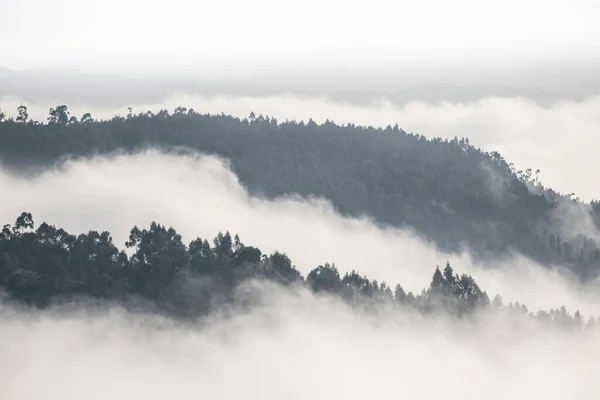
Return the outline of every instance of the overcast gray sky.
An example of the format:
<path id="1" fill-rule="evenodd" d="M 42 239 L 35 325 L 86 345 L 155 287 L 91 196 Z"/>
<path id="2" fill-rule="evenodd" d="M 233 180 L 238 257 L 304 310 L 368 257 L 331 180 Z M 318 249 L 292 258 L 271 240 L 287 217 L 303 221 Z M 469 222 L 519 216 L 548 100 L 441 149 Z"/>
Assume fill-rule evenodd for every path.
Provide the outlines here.
<path id="1" fill-rule="evenodd" d="M 14 68 L 51 67 L 81 67 L 91 70 L 137 70 L 141 64 L 148 70 L 210 71 L 218 67 L 236 70 L 301 70 L 321 72 L 341 68 L 355 70 L 395 70 L 400 67 L 409 71 L 425 73 L 435 71 L 441 66 L 457 73 L 466 69 L 487 72 L 542 65 L 553 66 L 590 62 L 591 57 L 599 58 L 600 4 L 597 0 L 518 0 L 492 1 L 470 0 L 416 0 L 388 1 L 306 0 L 302 1 L 258 0 L 250 2 L 239 0 L 206 1 L 174 0 L 167 2 L 150 2 L 139 0 L 33 1 L 2 0 L 3 19 L 0 29 L 3 66 Z"/>
<path id="2" fill-rule="evenodd" d="M 214 81 L 263 84 L 281 91 L 322 90 L 336 91 L 343 87 L 346 92 L 390 89 L 402 87 L 449 85 L 463 87 L 461 94 L 447 94 L 462 101 L 468 88 L 476 95 L 482 91 L 476 87 L 494 86 L 495 95 L 523 95 L 543 98 L 539 91 L 552 93 L 545 98 L 582 98 L 600 91 L 600 0 L 516 0 L 494 1 L 470 0 L 372 0 L 368 1 L 306 0 L 299 2 L 268 0 L 245 1 L 241 0 L 205 1 L 173 0 L 166 2 L 149 2 L 140 0 L 32 1 L 0 0 L 3 19 L 0 25 L 1 67 L 15 69 L 74 68 L 87 72 L 125 72 L 199 76 Z"/>

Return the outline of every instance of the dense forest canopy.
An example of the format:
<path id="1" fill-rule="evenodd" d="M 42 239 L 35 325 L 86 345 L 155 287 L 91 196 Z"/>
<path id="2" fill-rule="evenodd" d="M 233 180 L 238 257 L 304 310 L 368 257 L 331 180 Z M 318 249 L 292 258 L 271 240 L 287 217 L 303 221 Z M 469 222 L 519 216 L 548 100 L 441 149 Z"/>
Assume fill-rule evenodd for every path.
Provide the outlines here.
<path id="1" fill-rule="evenodd" d="M 219 232 L 210 244 L 207 239 L 196 238 L 186 245 L 175 229 L 153 222 L 148 229 L 132 228 L 126 245 L 130 254 L 116 247 L 109 232 L 90 231 L 84 234 L 74 235 L 45 222 L 36 227 L 31 213 L 23 212 L 13 224 L 4 225 L 0 234 L 0 285 L 13 299 L 40 307 L 48 306 L 54 301 L 67 300 L 78 296 L 121 302 L 140 297 L 156 306 L 158 310 L 179 317 L 193 317 L 203 315 L 220 305 L 240 303 L 235 289 L 249 281 L 265 281 L 289 287 L 303 287 L 317 294 L 325 294 L 339 298 L 353 306 L 373 310 L 380 306 L 418 312 L 426 315 L 443 313 L 450 316 L 465 317 L 480 311 L 488 310 L 531 317 L 544 323 L 557 324 L 564 327 L 591 329 L 597 321 L 592 316 L 586 323 L 578 311 L 571 315 L 564 306 L 545 312 L 530 313 L 526 306 L 518 303 L 505 305 L 498 294 L 492 301 L 470 275 L 456 275 L 448 262 L 443 270 L 436 268 L 429 287 L 417 294 L 406 292 L 400 284 L 393 287 L 384 282 L 379 283 L 353 271 L 341 276 L 335 265 L 326 264 L 316 267 L 304 278 L 284 253 L 263 254 L 260 249 L 243 244 L 237 235 Z"/>
<path id="2" fill-rule="evenodd" d="M 518 171 L 497 152 L 486 152 L 470 144 L 468 139 L 443 140 L 405 132 L 396 125 L 384 129 L 350 125 L 341 126 L 329 121 L 322 124 L 288 121 L 281 123 L 275 119 L 252 113 L 245 120 L 225 115 L 205 115 L 184 107 L 177 107 L 172 114 L 168 111 L 135 113 L 130 108 L 126 117 L 116 116 L 108 120 L 95 120 L 89 112 L 79 118 L 70 115 L 66 104 L 50 108 L 47 121 L 38 122 L 30 119 L 25 105 L 19 107 L 15 118 L 0 117 L 0 160 L 7 167 L 19 171 L 51 166 L 65 157 L 112 153 L 117 150 L 132 152 L 149 147 L 169 149 L 184 147 L 229 159 L 233 170 L 250 193 L 271 198 L 288 194 L 315 195 L 329 199 L 340 213 L 347 216 L 367 216 L 381 224 L 412 228 L 445 251 L 458 251 L 466 246 L 478 257 L 493 257 L 515 250 L 547 266 L 560 266 L 572 271 L 584 282 L 597 278 L 600 268 L 600 248 L 587 231 L 565 236 L 556 225 L 555 212 L 559 204 L 567 202 L 582 207 L 600 227 L 600 203 L 583 204 L 569 195 L 562 195 L 543 187 L 532 170 Z"/>

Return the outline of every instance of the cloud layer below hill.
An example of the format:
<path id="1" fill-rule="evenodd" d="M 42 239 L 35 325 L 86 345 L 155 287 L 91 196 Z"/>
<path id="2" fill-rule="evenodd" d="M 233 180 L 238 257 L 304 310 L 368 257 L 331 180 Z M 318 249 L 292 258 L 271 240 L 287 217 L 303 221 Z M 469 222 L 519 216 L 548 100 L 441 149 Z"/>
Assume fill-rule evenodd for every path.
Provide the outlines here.
<path id="1" fill-rule="evenodd" d="M 167 397 L 181 400 L 202 398 L 225 399 L 247 396 L 269 399 L 314 399 L 382 397 L 439 398 L 453 399 L 480 398 L 490 399 L 527 398 L 562 399 L 566 398 L 595 399 L 600 392 L 596 381 L 600 343 L 597 335 L 546 329 L 517 317 L 507 318 L 483 314 L 478 321 L 458 323 L 439 319 L 427 319 L 404 312 L 398 312 L 367 316 L 353 311 L 333 300 L 315 297 L 305 292 L 292 293 L 271 289 L 264 292 L 265 302 L 251 311 L 225 319 L 216 314 L 205 324 L 179 324 L 157 317 L 128 314 L 118 309 L 99 313 L 52 310 L 44 313 L 16 313 L 8 306 L 0 305 L 0 353 L 0 397 L 7 400 L 74 399 L 163 399 Z"/>
<path id="2" fill-rule="evenodd" d="M 408 230 L 382 229 L 366 219 L 346 219 L 335 213 L 330 205 L 322 199 L 287 198 L 271 201 L 249 196 L 223 162 L 212 157 L 171 155 L 150 151 L 132 156 L 99 157 L 89 160 L 71 161 L 63 169 L 51 170 L 32 180 L 16 177 L 0 171 L 0 185 L 10 196 L 3 196 L 0 217 L 1 223 L 11 223 L 22 210 L 32 212 L 36 222 L 46 221 L 74 233 L 108 229 L 113 234 L 116 244 L 122 247 L 133 225 L 147 227 L 152 220 L 177 228 L 187 242 L 197 237 L 212 239 L 218 231 L 228 230 L 239 235 L 245 243 L 257 246 L 266 252 L 285 251 L 304 275 L 324 262 L 334 262 L 342 272 L 357 270 L 373 279 L 384 280 L 391 284 L 401 283 L 406 289 L 418 292 L 429 284 L 435 266 L 450 261 L 458 272 L 473 274 L 478 283 L 492 296 L 499 292 L 507 301 L 518 301 L 525 304 L 532 310 L 556 308 L 563 304 L 571 310 L 579 309 L 585 314 L 600 314 L 600 304 L 592 294 L 580 292 L 568 279 L 540 267 L 523 257 L 515 255 L 489 265 L 478 265 L 467 254 L 443 254 Z"/>

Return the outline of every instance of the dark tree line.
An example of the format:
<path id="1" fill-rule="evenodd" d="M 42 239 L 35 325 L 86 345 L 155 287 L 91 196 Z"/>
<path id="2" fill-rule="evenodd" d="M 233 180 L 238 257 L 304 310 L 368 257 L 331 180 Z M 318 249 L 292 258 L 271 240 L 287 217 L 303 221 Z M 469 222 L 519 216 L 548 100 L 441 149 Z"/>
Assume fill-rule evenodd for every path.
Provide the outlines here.
<path id="1" fill-rule="evenodd" d="M 402 227 L 408 225 L 445 251 L 456 251 L 466 244 L 477 256 L 489 258 L 515 250 L 545 265 L 557 265 L 571 270 L 585 282 L 597 277 L 600 270 L 600 250 L 596 242 L 583 234 L 562 238 L 552 222 L 552 214 L 559 201 L 579 202 L 543 187 L 532 170 L 517 171 L 497 152 L 485 152 L 470 144 L 468 139 L 443 140 L 405 132 L 396 125 L 381 129 L 350 124 L 341 126 L 329 121 L 322 124 L 288 121 L 281 123 L 275 119 L 252 113 L 248 118 L 240 119 L 225 115 L 204 115 L 178 106 L 172 114 L 167 111 L 134 113 L 130 108 L 127 114 L 98 122 L 88 113 L 79 118 L 71 116 L 65 104 L 49 109 L 47 121 L 40 123 L 30 120 L 25 106 L 19 107 L 16 119 L 5 119 L 0 125 L 0 161 L 14 170 L 49 167 L 65 156 L 86 156 L 94 154 L 108 154 L 116 150 L 134 152 L 149 146 L 170 149 L 182 146 L 230 159 L 233 170 L 251 193 L 272 198 L 293 193 L 326 197 L 344 215 L 355 216 L 367 215 L 379 223 Z M 594 202 L 590 204 L 577 203 L 591 212 L 600 227 L 600 207 Z"/>
<path id="2" fill-rule="evenodd" d="M 80 297 L 122 302 L 135 298 L 145 299 L 162 310 L 178 316 L 198 316 L 208 312 L 215 306 L 239 301 L 234 292 L 240 285 L 251 280 L 267 281 L 286 286 L 303 286 L 314 292 L 337 296 L 352 305 L 372 310 L 379 306 L 408 308 L 426 314 L 442 312 L 457 316 L 472 315 L 475 311 L 487 309 L 529 315 L 526 307 L 517 303 L 504 306 L 499 295 L 492 302 L 471 276 L 455 274 L 449 263 L 442 272 L 436 267 L 430 286 L 419 294 L 407 293 L 399 283 L 393 288 L 384 282 L 379 283 L 353 271 L 341 276 L 334 264 L 319 265 L 304 278 L 285 254 L 278 252 L 268 255 L 262 253 L 260 249 L 243 244 L 239 237 L 220 232 L 211 242 L 197 237 L 186 246 L 175 229 L 152 222 L 149 229 L 132 228 L 126 245 L 130 254 L 116 247 L 109 232 L 91 231 L 85 234 L 74 235 L 46 223 L 36 228 L 31 214 L 23 212 L 12 225 L 5 225 L 0 233 L 0 285 L 13 299 L 39 307 L 45 307 L 56 301 Z M 596 322 L 593 318 L 585 325 L 578 311 L 572 316 L 563 307 L 549 313 L 541 312 L 531 317 L 572 327 L 590 327 Z"/>

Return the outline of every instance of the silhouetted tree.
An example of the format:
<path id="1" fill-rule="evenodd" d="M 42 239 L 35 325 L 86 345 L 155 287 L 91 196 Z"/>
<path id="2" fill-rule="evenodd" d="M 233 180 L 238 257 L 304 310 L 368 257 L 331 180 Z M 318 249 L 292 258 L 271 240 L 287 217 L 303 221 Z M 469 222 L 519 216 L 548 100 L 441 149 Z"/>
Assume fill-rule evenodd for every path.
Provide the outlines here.
<path id="1" fill-rule="evenodd" d="M 87 112 L 89 113 L 85 113 L 81 118 L 81 123 L 89 123 L 93 122 L 93 120 L 91 114 L 91 113 Z"/>
<path id="2" fill-rule="evenodd" d="M 48 124 L 54 124 L 67 125 L 69 121 L 69 114 L 68 109 L 66 105 L 60 105 L 55 108 L 50 108 L 49 111 Z"/>
<path id="3" fill-rule="evenodd" d="M 16 122 L 25 123 L 27 123 L 29 116 L 27 107 L 23 105 L 20 105 L 17 109 L 18 114 L 16 120 Z"/>

